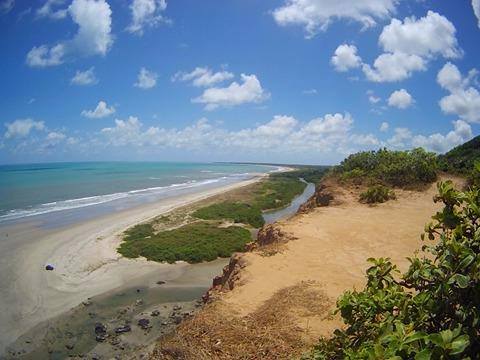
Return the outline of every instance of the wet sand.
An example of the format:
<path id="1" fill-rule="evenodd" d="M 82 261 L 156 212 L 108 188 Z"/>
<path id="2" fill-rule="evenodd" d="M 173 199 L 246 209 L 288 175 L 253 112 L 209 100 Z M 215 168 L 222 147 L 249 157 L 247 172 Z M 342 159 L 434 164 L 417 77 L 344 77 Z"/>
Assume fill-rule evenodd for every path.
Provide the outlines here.
<path id="1" fill-rule="evenodd" d="M 250 180 L 213 189 L 201 190 L 196 193 L 166 199 L 146 205 L 118 212 L 74 225 L 58 229 L 50 229 L 42 228 L 40 223 L 33 221 L 16 225 L 2 226 L 0 230 L 0 288 L 2 296 L 0 298 L 0 354 L 4 352 L 7 345 L 36 325 L 61 314 L 78 305 L 88 298 L 116 289 L 146 286 L 145 279 L 155 278 L 170 282 L 181 277 L 192 265 L 185 263 L 161 264 L 140 259 L 123 259 L 116 251 L 120 239 L 119 234 L 133 225 L 150 219 L 178 207 L 236 188 L 258 181 L 260 176 Z M 54 264 L 55 271 L 45 271 L 45 264 Z M 208 282 L 212 278 L 208 274 Z"/>

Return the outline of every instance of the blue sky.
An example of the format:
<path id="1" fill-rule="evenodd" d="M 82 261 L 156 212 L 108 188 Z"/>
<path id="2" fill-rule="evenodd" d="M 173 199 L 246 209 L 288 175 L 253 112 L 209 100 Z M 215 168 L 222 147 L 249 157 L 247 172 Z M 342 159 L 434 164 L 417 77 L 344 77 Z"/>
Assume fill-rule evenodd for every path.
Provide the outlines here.
<path id="1" fill-rule="evenodd" d="M 28 1 L 0 0 L 1 53 L 0 62 L 0 163 L 101 160 L 216 161 L 254 161 L 329 164 L 337 162 L 351 152 L 382 147 L 405 149 L 421 146 L 436 152 L 443 152 L 477 135 L 480 118 L 480 86 L 476 68 L 480 67 L 480 0 L 422 0 L 268 0 L 184 1 L 154 0 L 48 0 Z"/>

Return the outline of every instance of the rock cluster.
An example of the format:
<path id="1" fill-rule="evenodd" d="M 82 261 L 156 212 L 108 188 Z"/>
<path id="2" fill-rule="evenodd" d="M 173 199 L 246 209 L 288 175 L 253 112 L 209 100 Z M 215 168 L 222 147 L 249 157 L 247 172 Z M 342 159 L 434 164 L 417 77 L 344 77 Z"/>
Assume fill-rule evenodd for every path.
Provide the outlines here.
<path id="1" fill-rule="evenodd" d="M 310 212 L 313 208 L 320 207 L 329 206 L 334 198 L 333 193 L 330 189 L 328 185 L 322 183 L 316 186 L 315 193 L 303 204 L 298 209 L 297 213 L 301 214 L 302 213 L 306 213 Z"/>

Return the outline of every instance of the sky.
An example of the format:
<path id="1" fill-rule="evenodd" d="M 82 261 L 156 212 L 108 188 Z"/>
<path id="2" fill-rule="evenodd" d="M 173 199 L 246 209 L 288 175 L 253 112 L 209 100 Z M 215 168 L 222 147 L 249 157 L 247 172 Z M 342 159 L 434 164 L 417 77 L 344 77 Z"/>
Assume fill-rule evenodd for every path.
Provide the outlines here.
<path id="1" fill-rule="evenodd" d="M 384 147 L 403 150 L 419 147 L 441 154 L 479 134 L 480 112 L 480 0 L 176 0 L 0 0 L 0 164 L 63 161 L 236 161 L 318 164 L 335 164 L 351 153 Z"/>

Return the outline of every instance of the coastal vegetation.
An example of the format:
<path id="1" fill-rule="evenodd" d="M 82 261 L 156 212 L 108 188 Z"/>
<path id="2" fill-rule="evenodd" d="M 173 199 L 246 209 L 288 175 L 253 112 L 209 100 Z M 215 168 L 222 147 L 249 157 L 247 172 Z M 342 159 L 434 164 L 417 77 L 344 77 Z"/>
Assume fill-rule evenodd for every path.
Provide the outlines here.
<path id="1" fill-rule="evenodd" d="M 126 257 L 135 258 L 142 256 L 150 260 L 161 262 L 173 262 L 181 260 L 193 263 L 213 260 L 219 257 L 229 257 L 235 252 L 243 251 L 246 243 L 252 241 L 251 229 L 260 227 L 264 225 L 263 211 L 275 210 L 289 205 L 292 200 L 304 191 L 306 183 L 295 176 L 279 174 L 272 174 L 266 179 L 226 195 L 220 196 L 214 201 L 192 209 L 161 216 L 148 223 L 136 225 L 125 232 L 123 240 L 118 249 L 119 253 Z M 238 224 L 232 226 L 231 222 Z"/>
<path id="2" fill-rule="evenodd" d="M 480 161 L 480 135 L 461 145 L 454 148 L 443 155 L 439 155 L 438 160 L 439 168 L 443 171 L 461 175 L 469 175 L 474 167 L 474 163 Z"/>
<path id="3" fill-rule="evenodd" d="M 377 151 L 366 151 L 353 154 L 342 161 L 340 165 L 334 168 L 333 174 L 339 177 L 340 182 L 351 182 L 355 184 L 375 185 L 380 184 L 396 187 L 413 187 L 425 184 L 429 184 L 437 179 L 437 163 L 435 154 L 428 152 L 421 148 L 417 148 L 409 151 L 393 151 L 385 149 L 381 149 Z"/>
<path id="4" fill-rule="evenodd" d="M 153 226 L 150 224 L 144 224 L 138 225 L 126 231 L 124 239 L 118 250 L 123 256 L 131 258 L 144 257 L 149 260 L 172 263 L 176 261 L 183 260 L 192 263 L 196 263 L 204 261 L 211 261 L 219 257 L 228 257 L 233 253 L 239 251 L 243 251 L 245 244 L 251 240 L 251 235 L 249 231 L 243 227 L 237 226 L 220 227 L 207 222 L 196 222 L 171 230 L 155 233 Z"/>
<path id="5" fill-rule="evenodd" d="M 326 166 L 301 166 L 294 170 L 275 174 L 275 173 L 270 175 L 271 178 L 278 178 L 276 177 L 295 179 L 295 180 L 300 178 L 305 180 L 307 182 L 311 183 L 318 184 L 330 169 L 332 167 Z"/>
<path id="6" fill-rule="evenodd" d="M 192 214 L 195 217 L 206 220 L 222 220 L 220 219 L 230 220 L 236 223 L 241 223 L 250 225 L 255 228 L 263 227 L 264 221 L 261 210 L 257 207 L 245 203 L 235 202 L 221 202 L 204 207 L 197 210 Z"/>
<path id="7" fill-rule="evenodd" d="M 438 184 L 438 194 L 433 201 L 443 203 L 444 208 L 432 217 L 433 221 L 427 225 L 422 239 L 429 242 L 423 247 L 422 252 L 409 258 L 410 266 L 402 275 L 389 258 L 368 259 L 372 266 L 366 271 L 366 287 L 362 290 L 347 291 L 337 300 L 337 311 L 345 322 L 346 327 L 336 330 L 332 339 L 321 339 L 307 359 L 328 359 L 477 359 L 480 352 L 480 339 L 478 331 L 480 320 L 480 271 L 479 209 L 480 191 L 477 187 L 464 192 L 456 190 L 450 180 Z"/>
<path id="8" fill-rule="evenodd" d="M 360 194 L 360 201 L 366 203 L 371 204 L 378 203 L 382 203 L 396 198 L 394 191 L 388 187 L 381 185 L 373 185 L 365 191 Z"/>

